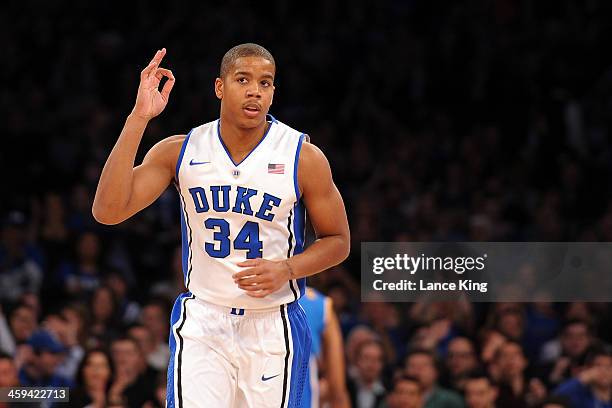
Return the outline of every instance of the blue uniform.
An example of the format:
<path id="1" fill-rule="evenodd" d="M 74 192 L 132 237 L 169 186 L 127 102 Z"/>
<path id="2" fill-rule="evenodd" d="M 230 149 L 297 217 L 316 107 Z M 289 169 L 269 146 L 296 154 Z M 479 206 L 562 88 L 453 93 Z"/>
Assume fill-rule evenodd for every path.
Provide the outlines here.
<path id="1" fill-rule="evenodd" d="M 307 382 L 302 400 L 301 408 L 315 408 L 319 407 L 318 370 L 317 358 L 320 357 L 322 350 L 322 338 L 325 328 L 327 319 L 326 312 L 326 296 L 311 287 L 307 287 L 305 294 L 299 301 L 305 311 L 311 334 L 312 342 Z"/>

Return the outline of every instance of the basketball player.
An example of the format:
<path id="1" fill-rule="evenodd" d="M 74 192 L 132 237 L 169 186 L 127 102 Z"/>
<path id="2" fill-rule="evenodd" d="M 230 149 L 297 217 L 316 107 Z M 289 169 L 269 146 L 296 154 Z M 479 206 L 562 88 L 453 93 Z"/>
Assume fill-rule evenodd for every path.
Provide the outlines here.
<path id="1" fill-rule="evenodd" d="M 333 309 L 332 300 L 312 287 L 306 287 L 305 295 L 298 300 L 305 311 L 312 338 L 310 359 L 306 387 L 302 401 L 302 408 L 318 408 L 323 405 L 332 408 L 348 408 L 350 404 L 345 378 L 346 374 L 345 369 L 343 340 L 339 322 Z M 319 389 L 319 361 L 323 364 L 322 368 L 324 373 L 321 383 L 325 386 Z M 320 404 L 321 401 L 328 404 Z"/>
<path id="2" fill-rule="evenodd" d="M 215 80 L 214 89 L 220 104 L 220 119 L 192 128 L 189 134 L 168 137 L 151 148 L 140 165 L 134 167 L 135 156 L 147 123 L 164 110 L 175 82 L 172 72 L 159 66 L 167 50 L 159 50 L 142 73 L 135 105 L 102 171 L 93 206 L 93 215 L 103 224 L 118 224 L 149 205 L 173 182 L 180 194 L 184 277 L 188 291 L 176 299 L 171 318 L 167 407 L 298 407 L 304 387 L 311 340 L 304 313 L 297 301 L 304 292 L 306 276 L 316 274 L 344 260 L 349 253 L 349 228 L 342 199 L 333 182 L 329 165 L 323 153 L 308 141 L 308 137 L 268 115 L 274 94 L 275 60 L 266 49 L 254 44 L 242 44 L 229 50 L 222 59 L 219 78 Z M 303 251 L 305 211 L 308 215 L 318 239 Z M 159 91 L 160 81 L 165 77 L 167 81 Z"/>

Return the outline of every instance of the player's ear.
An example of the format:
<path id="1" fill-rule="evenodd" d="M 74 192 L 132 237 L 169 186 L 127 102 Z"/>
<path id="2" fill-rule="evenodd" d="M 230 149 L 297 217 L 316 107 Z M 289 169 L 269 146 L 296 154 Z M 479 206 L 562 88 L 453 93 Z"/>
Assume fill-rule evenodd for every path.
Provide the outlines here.
<path id="1" fill-rule="evenodd" d="M 214 87 L 215 89 L 215 93 L 217 97 L 217 98 L 221 100 L 223 95 L 223 80 L 220 78 L 216 78 Z"/>

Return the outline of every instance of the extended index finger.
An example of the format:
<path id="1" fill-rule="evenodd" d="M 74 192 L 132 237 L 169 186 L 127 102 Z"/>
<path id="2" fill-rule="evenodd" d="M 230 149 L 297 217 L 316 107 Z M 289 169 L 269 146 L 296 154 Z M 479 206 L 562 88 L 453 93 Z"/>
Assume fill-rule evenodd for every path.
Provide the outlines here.
<path id="1" fill-rule="evenodd" d="M 161 50 L 158 50 L 152 59 L 147 67 L 143 70 L 141 74 L 144 76 L 149 74 L 157 68 L 161 62 L 166 53 L 166 49 L 162 48 Z"/>

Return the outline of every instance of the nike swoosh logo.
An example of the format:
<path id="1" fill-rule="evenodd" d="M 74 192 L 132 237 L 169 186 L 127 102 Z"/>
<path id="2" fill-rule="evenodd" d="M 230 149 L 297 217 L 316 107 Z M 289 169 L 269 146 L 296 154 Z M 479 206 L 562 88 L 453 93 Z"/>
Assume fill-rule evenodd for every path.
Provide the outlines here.
<path id="1" fill-rule="evenodd" d="M 197 165 L 206 164 L 210 163 L 210 161 L 205 161 L 201 162 L 195 161 L 192 159 L 189 164 L 193 166 L 193 165 Z"/>
<path id="2" fill-rule="evenodd" d="M 279 376 L 281 374 L 279 374 L 269 377 L 265 377 L 265 375 L 262 375 L 261 379 L 262 381 L 266 381 L 274 378 Z"/>

